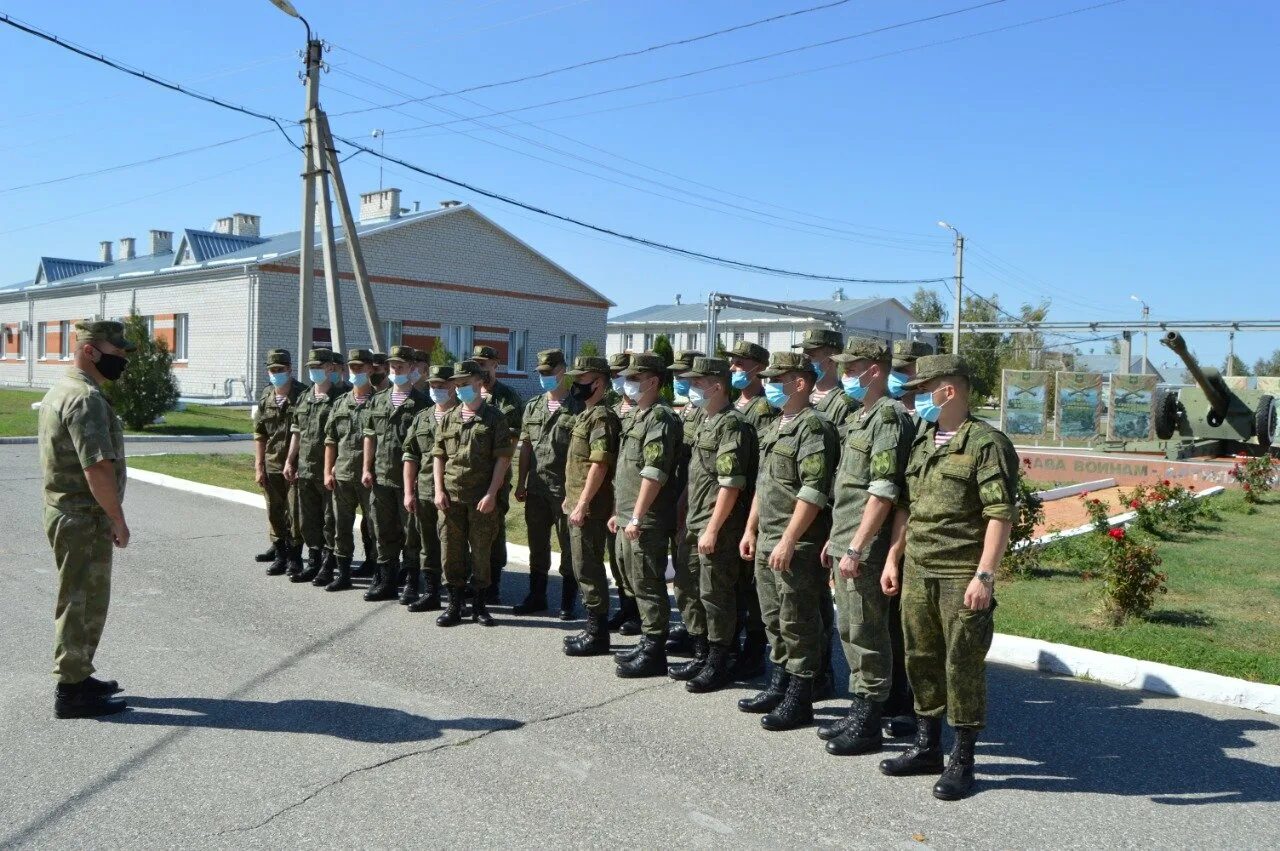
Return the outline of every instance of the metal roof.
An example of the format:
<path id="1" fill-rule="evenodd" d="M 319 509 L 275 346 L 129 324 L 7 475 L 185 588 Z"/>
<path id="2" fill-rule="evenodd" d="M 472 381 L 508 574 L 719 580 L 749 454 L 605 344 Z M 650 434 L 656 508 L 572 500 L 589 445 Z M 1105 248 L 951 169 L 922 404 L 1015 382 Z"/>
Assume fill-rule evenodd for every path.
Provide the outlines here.
<path id="1" fill-rule="evenodd" d="M 269 240 L 262 238 L 190 229 L 185 229 L 176 254 L 174 260 L 175 266 L 181 258 L 185 247 L 190 247 L 194 262 L 199 263 L 264 243 Z"/>
<path id="2" fill-rule="evenodd" d="M 707 316 L 707 305 L 700 302 L 675 305 L 669 304 L 655 305 L 608 318 L 608 325 L 642 323 L 667 324 L 704 323 Z M 844 315 L 847 319 L 872 307 L 895 300 L 881 297 L 835 299 L 799 300 L 787 302 L 820 310 L 833 311 Z M 806 321 L 797 317 L 780 316 L 776 314 L 738 308 L 724 308 L 719 315 L 719 323 L 796 322 Z"/>
<path id="3" fill-rule="evenodd" d="M 36 280 L 42 280 L 48 282 L 55 282 L 110 265 L 104 262 L 45 257 L 41 257 Z"/>

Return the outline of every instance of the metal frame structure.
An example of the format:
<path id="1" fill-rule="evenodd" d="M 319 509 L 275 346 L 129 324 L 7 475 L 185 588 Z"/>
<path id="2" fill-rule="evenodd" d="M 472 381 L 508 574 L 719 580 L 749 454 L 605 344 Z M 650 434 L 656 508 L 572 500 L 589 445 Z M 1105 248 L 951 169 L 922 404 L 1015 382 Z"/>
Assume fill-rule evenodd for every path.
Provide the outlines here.
<path id="1" fill-rule="evenodd" d="M 844 315 L 834 311 L 824 310 L 786 302 L 766 300 L 717 292 L 711 292 L 708 297 L 707 304 L 708 312 L 706 326 L 708 350 L 713 348 L 713 341 L 718 341 L 719 313 L 726 308 L 738 308 L 752 310 L 786 316 L 822 321 L 843 332 L 844 326 Z"/>

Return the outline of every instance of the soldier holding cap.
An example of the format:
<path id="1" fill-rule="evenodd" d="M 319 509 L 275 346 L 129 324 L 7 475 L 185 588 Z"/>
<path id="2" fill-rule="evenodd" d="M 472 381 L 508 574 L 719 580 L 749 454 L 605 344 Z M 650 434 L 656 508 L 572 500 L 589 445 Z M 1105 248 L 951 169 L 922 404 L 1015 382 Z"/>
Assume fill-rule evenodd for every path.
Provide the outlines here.
<path id="1" fill-rule="evenodd" d="M 515 389 L 497 379 L 498 355 L 494 346 L 477 345 L 473 347 L 472 360 L 480 364 L 485 373 L 484 381 L 481 393 L 484 400 L 498 409 L 507 421 L 508 428 L 513 435 L 520 435 L 523 401 Z M 487 602 L 495 604 L 500 603 L 500 589 L 502 572 L 507 563 L 507 549 L 505 520 L 509 509 L 511 484 L 509 471 L 508 478 L 499 494 L 498 510 L 501 521 L 497 538 L 492 549 Z"/>
<path id="2" fill-rule="evenodd" d="M 565 640 L 565 654 L 572 656 L 607 655 L 610 647 L 608 624 L 609 594 L 603 559 L 607 540 L 613 540 L 606 527 L 614 509 L 614 478 L 622 425 L 616 414 L 604 401 L 609 385 L 609 364 L 601 357 L 579 356 L 566 376 L 572 381 L 570 395 L 584 405 L 584 410 L 574 419 L 565 465 L 565 498 L 562 509 L 569 522 L 571 559 L 582 594 L 588 620 L 584 630 Z"/>
<path id="3" fill-rule="evenodd" d="M 403 442 L 415 417 L 430 404 L 428 399 L 413 389 L 411 375 L 414 368 L 414 350 L 407 346 L 393 346 L 388 356 L 391 379 L 388 389 L 376 395 L 365 427 L 363 484 L 372 489 L 373 524 L 378 553 L 379 575 L 363 596 L 368 602 L 396 599 L 401 566 L 405 568 L 406 582 L 399 601 L 406 606 L 418 598 L 421 575 L 417 518 L 405 509 L 403 486 Z"/>
<path id="4" fill-rule="evenodd" d="M 353 526 L 358 506 L 362 513 L 362 524 L 371 514 L 371 491 L 361 481 L 363 469 L 364 432 L 374 394 L 371 373 L 373 366 L 373 354 L 365 349 L 351 349 L 346 358 L 352 389 L 338 398 L 334 403 L 325 428 L 325 486 L 332 495 L 334 530 L 334 571 L 324 570 L 312 581 L 317 586 L 323 585 L 328 592 L 351 588 L 351 566 L 354 555 Z"/>
<path id="5" fill-rule="evenodd" d="M 290 352 L 283 349 L 272 349 L 267 353 L 266 362 L 269 384 L 259 399 L 254 421 L 255 461 L 255 480 L 264 489 L 271 538 L 277 555 L 267 570 L 268 575 L 301 574 L 301 536 L 295 487 L 283 475 L 290 443 L 293 413 L 307 388 L 293 377 Z"/>
<path id="6" fill-rule="evenodd" d="M 297 493 L 299 520 L 303 541 L 309 549 L 307 569 L 290 577 L 294 583 L 313 582 L 324 572 L 330 576 L 336 567 L 334 548 L 335 524 L 331 496 L 324 484 L 324 470 L 325 432 L 334 403 L 340 395 L 335 354 L 328 348 L 310 349 L 307 365 L 311 382 L 311 392 L 303 394 L 293 412 L 290 447 L 284 470 L 285 478 L 293 483 Z"/>
<path id="7" fill-rule="evenodd" d="M 515 494 L 518 501 L 523 502 L 529 547 L 530 589 L 524 601 L 512 608 L 514 614 L 529 614 L 547 610 L 547 582 L 551 558 L 551 535 L 554 528 L 560 551 L 561 600 L 559 614 L 561 620 L 572 620 L 578 588 L 573 569 L 567 516 L 562 508 L 565 497 L 565 466 L 575 415 L 581 412 L 583 404 L 569 396 L 564 353 L 558 348 L 539 352 L 536 370 L 544 393 L 533 398 L 524 407 L 520 437 L 520 462 Z"/>
<path id="8" fill-rule="evenodd" d="M 127 355 L 136 347 L 124 337 L 123 325 L 117 321 L 77 322 L 72 367 L 47 391 L 40 405 L 38 433 L 44 497 L 43 521 L 58 570 L 53 674 L 57 677 L 54 714 L 59 718 L 97 717 L 125 710 L 125 700 L 112 696 L 121 690 L 116 681 L 95 679 L 93 661 L 108 613 L 114 547 L 125 548 L 131 538 L 122 507 L 127 475 L 122 425 L 100 388 L 103 381 L 117 380 L 128 366 Z"/>
<path id="9" fill-rule="evenodd" d="M 486 590 L 489 584 L 490 549 L 495 545 L 502 522 L 498 508 L 501 491 L 507 482 L 516 437 L 500 409 L 484 401 L 481 392 L 487 371 L 473 359 L 459 363 L 452 380 L 460 404 L 448 412 L 441 421 L 432 453 L 436 508 L 441 514 L 445 578 L 449 587 L 449 606 L 436 623 L 447 628 L 462 621 L 468 554 L 472 565 L 474 588 L 472 620 L 484 626 L 493 626 L 496 622 L 487 610 Z"/>
<path id="10" fill-rule="evenodd" d="M 639 635 L 641 630 L 638 608 L 621 566 L 617 546 L 617 534 L 611 532 L 607 537 L 610 571 L 619 596 L 619 608 L 609 620 L 607 625 L 610 631 L 626 635 Z M 619 420 L 621 430 L 625 431 L 627 419 L 634 409 L 634 402 L 625 395 L 625 380 L 620 373 L 630 366 L 631 354 L 625 352 L 612 355 L 608 358 L 611 392 L 618 398 L 612 409 Z"/>
<path id="11" fill-rule="evenodd" d="M 458 403 L 453 384 L 454 366 L 439 364 L 428 366 L 428 392 L 432 405 L 417 414 L 404 440 L 404 489 L 405 507 L 418 517 L 422 567 L 425 579 L 425 589 L 422 597 L 407 606 L 410 612 L 436 611 L 441 607 L 441 591 L 443 584 L 443 568 L 439 511 L 436 509 L 433 454 L 439 431 L 445 417 Z"/>
<path id="12" fill-rule="evenodd" d="M 771 404 L 782 412 L 760 437 L 759 478 L 740 552 L 743 559 L 754 559 L 761 608 L 772 651 L 773 671 L 769 686 L 754 697 L 738 701 L 740 711 L 763 714 L 761 725 L 768 730 L 789 730 L 811 722 L 815 678 L 821 670 L 823 658 L 823 625 L 821 621 L 821 597 L 829 596 L 827 571 L 823 570 L 819 556 L 830 530 L 829 502 L 839 439 L 834 425 L 813 409 L 809 396 L 816 377 L 810 360 L 801 353 L 775 352 L 762 376 L 769 380 L 764 389 Z"/>
<path id="13" fill-rule="evenodd" d="M 699 425 L 704 416 L 703 410 L 689 401 L 690 380 L 681 376 L 690 370 L 695 358 L 703 356 L 702 351 L 682 350 L 674 353 L 674 359 L 668 370 L 672 378 L 673 392 L 681 421 L 683 437 L 674 477 L 676 491 L 679 495 L 676 511 L 676 521 L 671 549 L 676 575 L 673 587 L 676 605 L 681 614 L 681 624 L 671 629 L 667 645 L 667 653 L 682 653 L 697 649 L 689 629 L 690 619 L 701 622 L 699 594 L 696 586 L 690 587 L 691 578 L 684 568 L 691 554 L 686 544 L 685 521 L 687 510 L 687 488 L 689 464 Z M 699 612 L 685 610 L 697 608 Z"/>
<path id="14" fill-rule="evenodd" d="M 923 423 L 913 443 L 897 522 L 906 524 L 905 570 L 900 585 L 895 565 L 886 565 L 881 584 L 887 594 L 901 593 L 908 673 L 915 696 L 918 730 L 913 747 L 879 765 L 883 773 L 893 776 L 937 773 L 942 769 L 941 718 L 946 713 L 956 734 L 949 763 L 934 787 L 934 796 L 948 801 L 966 796 L 972 788 L 976 734 L 985 725 L 986 703 L 985 658 L 993 637 L 994 575 L 1008 544 L 1015 508 L 1020 462 L 1007 436 L 969 413 L 969 366 L 957 355 L 935 355 L 919 358 L 916 376 L 905 387 L 915 394 L 915 408 Z"/>

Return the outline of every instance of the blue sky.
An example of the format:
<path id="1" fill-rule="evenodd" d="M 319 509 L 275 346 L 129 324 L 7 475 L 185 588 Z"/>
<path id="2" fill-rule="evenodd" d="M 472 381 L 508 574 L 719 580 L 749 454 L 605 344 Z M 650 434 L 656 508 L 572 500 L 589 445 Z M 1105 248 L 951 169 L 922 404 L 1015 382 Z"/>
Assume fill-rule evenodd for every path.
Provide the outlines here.
<path id="1" fill-rule="evenodd" d="M 1147 298 L 1155 319 L 1277 318 L 1279 110 L 1274 51 L 1280 31 L 1280 5 L 1262 0 L 1134 0 L 1004 32 L 911 49 L 1090 5 L 1089 0 L 1016 0 L 766 61 L 483 121 L 407 130 L 452 119 L 444 111 L 480 115 L 669 76 L 977 5 L 982 0 L 853 2 L 728 35 L 532 81 L 388 110 L 341 116 L 343 112 L 418 96 L 517 77 L 819 4 L 819 0 L 777 2 L 578 0 L 503 0 L 345 3 L 294 0 L 320 36 L 333 43 L 322 92 L 337 135 L 365 138 L 383 128 L 386 153 L 556 211 L 653 239 L 773 266 L 867 278 L 934 278 L 953 273 L 947 219 L 967 235 L 966 284 L 1008 306 L 1052 297 L 1051 319 L 1115 319 L 1139 315 L 1130 293 Z M 95 258 L 99 240 L 200 226 L 235 211 L 260 213 L 268 233 L 297 228 L 299 158 L 272 132 L 125 171 L 0 193 L 0 283 L 28 279 L 40 255 Z M 0 28 L 8 80 L 0 113 L 0 190 L 260 133 L 268 125 L 154 88 L 5 27 Z M 303 28 L 262 0 L 190 4 L 135 2 L 54 4 L 9 0 L 3 11 L 120 60 L 254 109 L 295 119 L 304 94 L 296 78 Z M 785 298 L 825 297 L 832 285 L 728 271 L 590 235 L 388 166 L 382 179 L 428 207 L 445 198 L 467 199 L 628 309 L 721 291 Z M 378 161 L 359 155 L 344 166 L 352 192 L 377 188 Z M 1280 335 L 1240 334 L 1236 349 L 1248 363 L 1280 346 Z M 1190 343 L 1202 356 L 1220 362 L 1227 346 L 1223 335 L 1196 334 Z M 847 285 L 846 294 L 910 296 L 911 287 Z"/>

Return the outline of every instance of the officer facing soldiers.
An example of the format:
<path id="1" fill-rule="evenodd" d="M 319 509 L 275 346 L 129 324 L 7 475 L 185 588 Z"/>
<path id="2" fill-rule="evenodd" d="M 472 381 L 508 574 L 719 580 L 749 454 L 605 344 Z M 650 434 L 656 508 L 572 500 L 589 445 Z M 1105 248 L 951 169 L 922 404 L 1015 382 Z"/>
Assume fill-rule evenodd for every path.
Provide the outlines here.
<path id="1" fill-rule="evenodd" d="M 473 348 L 472 360 L 480 364 L 485 374 L 481 392 L 483 400 L 496 407 L 506 420 L 509 431 L 516 436 L 520 435 L 523 402 L 519 394 L 508 385 L 497 379 L 498 355 L 494 347 L 476 344 Z M 500 589 L 502 572 L 507 563 L 507 547 L 505 521 L 509 508 L 511 484 L 508 472 L 508 478 L 499 494 L 498 510 L 500 522 L 498 536 L 492 548 L 487 602 L 495 604 L 500 603 Z"/>
<path id="2" fill-rule="evenodd" d="M 839 610 L 839 635 L 849 667 L 852 702 L 846 716 L 819 729 L 819 737 L 828 741 L 826 751 L 836 755 L 855 755 L 879 750 L 882 743 L 881 719 L 891 691 L 893 658 L 888 611 L 890 598 L 880 588 L 880 578 L 891 548 L 894 507 L 900 495 L 914 428 L 903 406 L 886 394 L 890 362 L 889 350 L 883 341 L 865 337 L 850 337 L 843 352 L 832 360 L 842 369 L 843 391 L 862 406 L 848 423 L 835 482 L 831 537 L 823 554 L 823 565 L 834 570 L 835 599 Z"/>
<path id="3" fill-rule="evenodd" d="M 579 356 L 566 376 L 572 383 L 569 395 L 585 407 L 574 419 L 565 464 L 565 498 L 561 509 L 568 519 L 571 560 L 587 611 L 587 624 L 583 631 L 566 639 L 564 653 L 571 656 L 607 655 L 610 647 L 608 625 L 609 595 L 603 560 L 607 541 L 612 539 L 606 526 L 614 508 L 614 474 L 620 439 L 620 422 L 615 412 L 603 403 L 608 388 L 609 364 L 600 357 Z"/>
<path id="4" fill-rule="evenodd" d="M 666 646 L 670 609 L 665 577 L 677 499 L 674 474 L 683 436 L 678 416 L 660 400 L 659 394 L 666 365 L 661 356 L 648 352 L 631 356 L 630 366 L 621 373 L 626 382 L 625 394 L 637 404 L 623 424 L 620 458 L 615 479 L 615 514 L 610 523 L 610 532 L 619 533 L 617 547 L 622 569 L 639 610 L 643 635 L 634 649 L 618 657 L 617 675 L 624 678 L 666 675 Z"/>
<path id="5" fill-rule="evenodd" d="M 694 639 L 694 660 L 671 670 L 672 678 L 687 681 L 686 690 L 697 693 L 717 690 L 732 680 L 731 656 L 737 629 L 737 591 L 744 566 L 737 547 L 745 530 L 754 491 L 758 451 L 755 431 L 731 404 L 729 393 L 730 369 L 727 359 L 696 357 L 690 369 L 678 377 L 689 382 L 688 399 L 703 414 L 692 444 L 686 495 L 685 543 L 687 562 L 677 566 L 677 580 L 683 579 L 697 602 L 681 609 Z"/>
<path id="6" fill-rule="evenodd" d="M 290 352 L 283 349 L 272 349 L 267 353 L 266 362 L 269 384 L 259 399 L 254 421 L 255 467 L 255 481 L 264 490 L 271 539 L 277 555 L 266 571 L 269 576 L 301 573 L 301 540 L 295 488 L 283 475 L 290 444 L 293 413 L 307 387 L 293 378 Z"/>
<path id="7" fill-rule="evenodd" d="M 563 352 L 557 348 L 539 352 L 536 370 L 544 393 L 533 398 L 524 407 L 520 437 L 520 461 L 515 496 L 523 504 L 529 545 L 530 590 L 524 601 L 512 608 L 514 614 L 533 614 L 547 609 L 547 583 L 551 558 L 551 536 L 553 529 L 559 545 L 561 586 L 560 620 L 571 620 L 578 588 L 573 568 L 567 516 L 562 508 L 565 498 L 565 465 L 575 417 L 582 409 L 582 403 L 570 397 Z"/>
<path id="8" fill-rule="evenodd" d="M 472 620 L 484 626 L 494 626 L 496 622 L 487 610 L 485 592 L 489 584 L 490 549 L 495 545 L 502 522 L 498 508 L 501 491 L 506 485 L 516 437 L 500 409 L 484 401 L 481 392 L 486 373 L 484 367 L 474 360 L 460 362 L 452 379 L 459 402 L 441 421 L 432 454 L 436 506 L 441 515 L 445 578 L 449 588 L 449 608 L 437 618 L 437 624 L 446 627 L 461 622 L 468 556 L 472 567 L 474 587 Z"/>
<path id="9" fill-rule="evenodd" d="M 131 539 L 122 506 L 127 476 L 122 426 L 111 405 L 100 389 L 102 381 L 118 379 L 128 365 L 127 355 L 136 347 L 125 339 L 121 322 L 77 322 L 73 366 L 47 391 L 40 405 L 38 429 L 44 498 L 43 521 L 58 570 L 53 674 L 57 677 L 54 714 L 59 718 L 95 717 L 117 713 L 127 708 L 124 699 L 112 696 L 121 690 L 116 681 L 95 679 L 93 661 L 108 612 L 114 546 L 124 549 Z"/>
<path id="10" fill-rule="evenodd" d="M 673 395 L 679 408 L 683 436 L 674 477 L 676 493 L 679 494 L 671 552 L 676 571 L 674 587 L 676 605 L 681 614 L 681 624 L 670 630 L 667 646 L 667 653 L 681 653 L 696 649 L 689 627 L 690 619 L 702 622 L 701 605 L 696 586 L 690 587 L 690 577 L 684 569 L 690 554 L 686 542 L 685 526 L 688 472 L 693 442 L 697 433 L 698 425 L 704 417 L 703 411 L 689 401 L 690 380 L 681 376 L 690 370 L 695 358 L 703 356 L 702 351 L 682 350 L 675 353 L 673 361 L 668 370 L 672 378 Z M 705 659 L 705 648 L 703 654 L 698 663 Z M 696 607 L 697 612 L 685 610 Z"/>
<path id="11" fill-rule="evenodd" d="M 892 776 L 938 773 L 942 769 L 941 720 L 945 712 L 956 734 L 948 766 L 934 787 L 934 796 L 948 801 L 966 796 L 972 788 L 975 738 L 986 722 L 985 658 L 993 637 L 994 575 L 1009 541 L 1017 494 L 1018 458 L 1006 435 L 969 414 L 969 367 L 958 355 L 936 355 L 919 358 L 916 376 L 905 387 L 915 393 L 915 406 L 922 423 L 911 448 L 898 522 L 906 523 L 905 569 L 899 586 L 896 568 L 886 564 L 881 584 L 887 594 L 901 593 L 908 673 L 915 696 L 918 731 L 913 747 L 879 765 L 882 772 Z"/>
<path id="12" fill-rule="evenodd" d="M 325 428 L 325 486 L 332 496 L 334 535 L 335 574 L 331 575 L 327 568 L 312 581 L 315 586 L 324 585 L 327 592 L 351 588 L 351 566 L 354 555 L 353 526 L 358 506 L 362 514 L 362 523 L 371 515 L 370 490 L 362 483 L 364 433 L 374 394 L 370 373 L 374 367 L 372 353 L 365 349 L 351 349 L 346 358 L 352 389 L 338 398 L 334 403 Z"/>
<path id="13" fill-rule="evenodd" d="M 607 541 L 610 569 L 619 597 L 619 609 L 608 622 L 608 629 L 624 635 L 639 635 L 641 630 L 638 609 L 626 578 L 622 570 L 617 547 L 617 534 L 610 531 Z M 608 359 L 611 393 L 617 398 L 612 408 L 620 423 L 620 428 L 625 428 L 625 423 L 636 405 L 625 393 L 626 379 L 620 374 L 630 366 L 631 353 L 612 354 Z"/>
<path id="14" fill-rule="evenodd" d="M 324 484 L 325 431 L 335 402 L 340 394 L 334 353 L 329 348 L 315 348 L 310 351 L 307 364 L 312 390 L 303 394 L 293 412 L 290 447 L 284 470 L 285 478 L 292 483 L 296 491 L 302 541 L 309 547 L 307 569 L 289 577 L 294 583 L 313 582 L 323 572 L 331 576 L 336 566 L 334 547 L 335 525 L 331 496 Z"/>
<path id="15" fill-rule="evenodd" d="M 391 379 L 389 388 L 375 396 L 365 429 L 363 483 L 372 489 L 371 507 L 378 554 L 379 574 L 364 595 L 364 600 L 377 601 L 396 599 L 400 570 L 403 564 L 407 578 L 400 602 L 406 606 L 418 598 L 421 573 L 419 558 L 420 547 L 417 518 L 405 509 L 403 487 L 403 442 L 415 417 L 428 406 L 428 400 L 412 388 L 411 374 L 414 368 L 414 350 L 407 346 L 393 346 L 388 356 Z"/>
<path id="16" fill-rule="evenodd" d="M 782 413 L 760 436 L 760 456 L 757 489 L 740 547 L 743 559 L 754 559 L 757 585 L 763 617 L 772 650 L 773 671 L 769 686 L 754 697 L 738 701 L 743 712 L 765 713 L 760 723 L 767 730 L 789 730 L 812 721 L 814 681 L 823 664 L 821 598 L 829 595 L 827 574 L 819 558 L 831 528 L 827 508 L 839 446 L 835 427 L 812 407 L 809 396 L 816 377 L 809 359 L 801 353 L 775 352 L 762 376 L 770 380 L 764 387 L 770 403 Z"/>
<path id="17" fill-rule="evenodd" d="M 419 525 L 422 569 L 425 577 L 425 589 L 422 597 L 407 606 L 410 612 L 434 611 L 440 609 L 443 580 L 443 568 L 440 532 L 440 516 L 435 504 L 435 490 L 433 453 L 439 431 L 446 414 L 458 404 L 453 385 L 454 367 L 450 365 L 430 365 L 428 369 L 428 391 L 432 405 L 417 414 L 404 440 L 404 487 L 405 509 L 417 515 Z"/>

